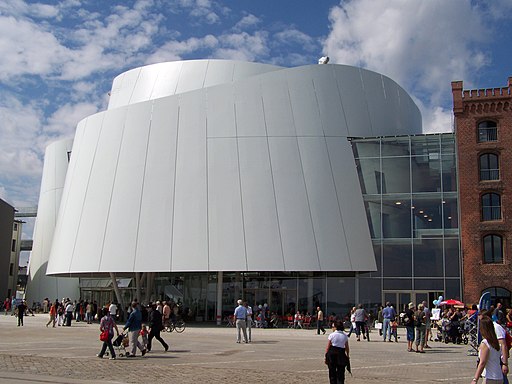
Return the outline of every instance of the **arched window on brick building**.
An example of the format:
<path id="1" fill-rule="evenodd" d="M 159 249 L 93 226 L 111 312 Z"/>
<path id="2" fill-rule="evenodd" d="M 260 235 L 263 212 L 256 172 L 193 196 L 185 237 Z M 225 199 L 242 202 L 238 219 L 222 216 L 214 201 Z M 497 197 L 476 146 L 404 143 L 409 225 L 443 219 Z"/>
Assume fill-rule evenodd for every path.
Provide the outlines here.
<path id="1" fill-rule="evenodd" d="M 482 215 L 482 220 L 485 221 L 501 220 L 501 198 L 499 194 L 495 193 L 487 193 L 482 195 L 481 199 Z"/>
<path id="2" fill-rule="evenodd" d="M 479 161 L 480 181 L 484 181 L 499 180 L 500 176 L 499 171 L 499 159 L 497 154 L 491 153 L 485 153 L 479 156 Z"/>
<path id="3" fill-rule="evenodd" d="M 497 141 L 498 137 L 497 136 L 497 126 L 496 122 L 488 120 L 484 121 L 483 121 L 478 124 L 478 142 L 490 142 Z"/>
<path id="4" fill-rule="evenodd" d="M 491 295 L 491 303 L 495 306 L 497 302 L 501 302 L 503 304 L 504 308 L 508 308 L 510 307 L 511 299 L 511 293 L 508 289 L 500 287 L 489 287 L 483 290 L 482 289 L 482 294 L 485 292 L 489 292 Z"/>
<path id="5" fill-rule="evenodd" d="M 499 235 L 494 234 L 490 234 L 483 237 L 484 263 L 488 264 L 491 263 L 503 263 L 503 238 Z"/>

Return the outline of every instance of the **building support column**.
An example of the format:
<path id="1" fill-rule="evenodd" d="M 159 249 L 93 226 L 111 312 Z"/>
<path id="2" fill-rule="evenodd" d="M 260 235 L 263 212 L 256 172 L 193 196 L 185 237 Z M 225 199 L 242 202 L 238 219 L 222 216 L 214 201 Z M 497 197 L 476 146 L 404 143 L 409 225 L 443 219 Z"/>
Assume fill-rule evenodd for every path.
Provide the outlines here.
<path id="1" fill-rule="evenodd" d="M 135 276 L 136 292 L 136 298 L 140 305 L 141 301 L 141 274 L 137 272 L 135 272 Z"/>
<path id="2" fill-rule="evenodd" d="M 112 281 L 112 284 L 116 297 L 118 304 L 119 302 L 120 310 L 124 311 L 125 309 L 124 301 L 118 286 L 116 277 L 115 273 L 110 272 L 110 277 Z"/>
<path id="3" fill-rule="evenodd" d="M 216 310 L 216 324 L 221 326 L 222 322 L 222 304 L 223 282 L 223 272 L 219 271 L 217 275 L 217 289 Z"/>

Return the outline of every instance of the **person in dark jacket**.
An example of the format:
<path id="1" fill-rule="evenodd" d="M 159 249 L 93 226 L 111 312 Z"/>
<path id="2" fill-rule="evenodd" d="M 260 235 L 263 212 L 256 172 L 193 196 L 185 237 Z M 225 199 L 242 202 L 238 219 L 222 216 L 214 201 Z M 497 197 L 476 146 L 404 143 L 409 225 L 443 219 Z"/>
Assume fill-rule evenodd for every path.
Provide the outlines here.
<path id="1" fill-rule="evenodd" d="M 151 351 L 152 345 L 152 339 L 154 338 L 160 342 L 164 348 L 166 353 L 170 346 L 161 338 L 160 333 L 163 327 L 162 315 L 156 308 L 156 304 L 152 304 L 151 309 L 148 316 L 148 320 L 150 329 L 148 340 L 147 349 L 148 352 Z"/>
<path id="2" fill-rule="evenodd" d="M 24 300 L 20 302 L 21 303 L 17 306 L 18 312 L 18 326 L 24 326 L 23 321 L 25 313 L 25 312 L 27 308 L 25 300 Z"/>

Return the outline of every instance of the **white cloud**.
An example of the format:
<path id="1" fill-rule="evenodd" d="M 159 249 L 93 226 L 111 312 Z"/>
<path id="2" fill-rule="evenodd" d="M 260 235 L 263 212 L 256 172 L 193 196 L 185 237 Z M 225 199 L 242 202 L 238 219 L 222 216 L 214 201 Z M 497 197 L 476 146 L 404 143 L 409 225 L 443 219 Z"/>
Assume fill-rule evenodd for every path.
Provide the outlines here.
<path id="1" fill-rule="evenodd" d="M 331 31 L 324 43 L 324 54 L 331 56 L 331 62 L 365 67 L 387 75 L 423 101 L 431 116 L 439 116 L 438 105 L 446 110 L 451 101 L 451 81 L 455 79 L 470 79 L 471 75 L 488 64 L 485 52 L 475 48 L 476 44 L 484 42 L 490 38 L 489 14 L 471 4 L 471 0 L 455 0 L 451 1 L 433 0 L 427 1 L 391 0 L 386 2 L 371 0 L 351 0 L 332 8 L 330 13 Z M 423 123 L 440 122 L 437 118 L 428 118 Z"/>
<path id="2" fill-rule="evenodd" d="M 290 28 L 279 32 L 274 35 L 274 37 L 277 43 L 282 45 L 299 44 L 301 48 L 307 51 L 311 51 L 317 48 L 315 44 L 315 40 L 310 36 L 294 28 Z"/>
<path id="3" fill-rule="evenodd" d="M 66 104 L 60 107 L 49 117 L 45 129 L 46 134 L 59 137 L 59 139 L 68 138 L 73 138 L 78 122 L 88 116 L 98 112 L 98 107 L 94 104 L 83 102 L 82 103 L 72 104 Z"/>
<path id="4" fill-rule="evenodd" d="M 244 16 L 241 20 L 236 23 L 233 29 L 239 31 L 249 28 L 254 27 L 259 24 L 261 23 L 261 19 L 252 14 L 247 14 L 249 15 Z"/>

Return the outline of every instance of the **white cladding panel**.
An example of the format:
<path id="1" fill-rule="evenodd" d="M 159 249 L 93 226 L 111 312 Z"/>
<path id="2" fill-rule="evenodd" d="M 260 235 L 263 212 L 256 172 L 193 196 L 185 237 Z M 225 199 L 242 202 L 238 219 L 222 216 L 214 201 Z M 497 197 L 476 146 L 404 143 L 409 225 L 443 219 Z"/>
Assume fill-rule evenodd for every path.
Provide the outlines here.
<path id="1" fill-rule="evenodd" d="M 333 66 L 328 66 L 327 70 L 318 70 L 316 67 L 311 69 L 311 74 L 316 92 L 319 107 L 323 130 L 325 136 L 341 136 L 346 137 L 348 133 L 344 111 L 344 107 L 341 101 L 338 87 Z"/>
<path id="2" fill-rule="evenodd" d="M 238 161 L 237 138 L 208 139 L 208 229 L 209 251 L 209 269 L 214 270 L 234 271 L 247 270 L 247 261 L 245 255 L 245 247 L 243 219 Z"/>
<path id="3" fill-rule="evenodd" d="M 315 137 L 304 137 L 298 139 L 301 158 L 311 215 L 319 257 L 320 266 L 322 270 L 351 270 L 350 259 L 344 235 L 343 225 L 334 178 L 326 142 L 331 138 Z M 349 163 L 345 167 L 349 169 L 337 170 L 344 173 L 353 171 Z"/>
<path id="4" fill-rule="evenodd" d="M 73 248 L 71 270 L 86 272 L 92 264 L 99 268 L 102 255 L 108 218 L 112 200 L 112 195 L 121 147 L 127 108 L 122 108 L 107 112 L 102 122 L 100 135 L 94 146 L 86 147 L 87 153 L 79 152 L 79 157 L 87 156 L 87 160 L 82 162 L 89 165 L 79 173 L 76 173 L 87 180 L 87 191 L 82 204 L 82 211 L 80 217 L 79 227 L 85 230 L 79 230 L 75 236 L 76 240 Z M 86 258 L 79 255 L 90 255 Z M 92 127 L 87 126 L 87 132 Z M 74 197 L 70 196 L 70 200 Z"/>
<path id="5" fill-rule="evenodd" d="M 207 89 L 207 137 L 236 137 L 235 105 L 232 84 L 221 85 Z"/>
<path id="6" fill-rule="evenodd" d="M 330 138 L 327 143 L 330 158 L 343 222 L 343 228 L 350 258 L 350 270 L 369 270 L 371 264 L 375 267 L 374 260 L 374 253 L 371 241 L 366 241 L 370 236 L 365 210 L 360 208 L 365 206 L 364 205 L 356 168 L 355 161 L 352 152 L 350 143 L 343 138 Z M 374 263 L 369 264 L 369 258 Z"/>
<path id="7" fill-rule="evenodd" d="M 178 98 L 165 98 L 153 101 L 153 110 L 147 148 L 147 156 L 142 194 L 134 270 L 143 272 L 147 271 L 170 270 L 171 266 L 170 258 L 174 210 L 174 191 L 176 147 L 178 120 Z"/>
<path id="8" fill-rule="evenodd" d="M 318 106 L 318 102 L 313 81 L 310 76 L 305 76 L 302 71 L 287 71 L 288 86 L 288 90 L 290 97 L 291 107 L 293 114 L 293 120 L 297 136 L 324 136 L 323 127 Z"/>
<path id="9" fill-rule="evenodd" d="M 205 96 L 204 91 L 196 94 L 192 93 L 180 95 L 180 101 L 178 133 L 177 143 L 174 212 L 171 269 L 178 271 L 198 271 L 208 269 L 207 211 L 207 178 L 206 129 Z"/>
<path id="10" fill-rule="evenodd" d="M 267 138 L 238 138 L 243 211 L 248 270 L 253 270 L 273 271 L 284 270 L 284 260 L 281 245 L 280 232 L 277 213 L 274 186 Z"/>
<path id="11" fill-rule="evenodd" d="M 109 110 L 89 117 L 80 123 L 66 180 L 48 268 L 49 274 L 73 274 L 102 272 L 219 271 L 375 271 L 375 260 L 352 150 L 347 137 L 421 132 L 421 117 L 411 98 L 395 83 L 381 75 L 348 66 L 318 65 L 287 69 L 271 66 L 230 61 L 205 60 L 156 64 L 127 72 L 115 79 Z"/>
<path id="12" fill-rule="evenodd" d="M 112 187 L 111 198 L 109 209 L 105 213 L 107 217 L 107 222 L 100 266 L 100 270 L 107 270 L 132 271 L 135 261 L 141 202 L 142 188 L 144 184 L 144 177 L 152 103 L 140 103 L 132 106 L 127 111 L 117 164 L 114 177 L 114 183 Z M 116 265 L 120 260 L 110 255 L 122 255 L 123 259 L 122 265 Z"/>
<path id="13" fill-rule="evenodd" d="M 52 242 L 68 166 L 68 154 L 71 150 L 73 142 L 72 138 L 55 142 L 49 145 L 45 151 L 44 166 L 41 184 L 41 190 L 38 205 L 38 216 L 35 221 L 33 237 L 33 243 L 30 260 L 25 298 L 30 302 L 40 301 L 42 291 L 49 297 L 75 297 L 78 291 L 79 279 L 64 279 L 58 283 L 57 280 L 62 278 L 45 276 L 51 249 Z"/>
<path id="14" fill-rule="evenodd" d="M 268 136 L 295 136 L 296 134 L 287 84 L 286 77 L 279 72 L 273 72 L 268 74 L 261 82 L 261 88 L 264 114 L 267 131 Z"/>
<path id="15" fill-rule="evenodd" d="M 308 200 L 297 142 L 297 138 L 275 138 L 269 138 L 270 156 L 274 181 L 276 201 L 285 265 L 285 270 L 291 271 L 298 270 L 306 271 L 320 269 Z"/>

